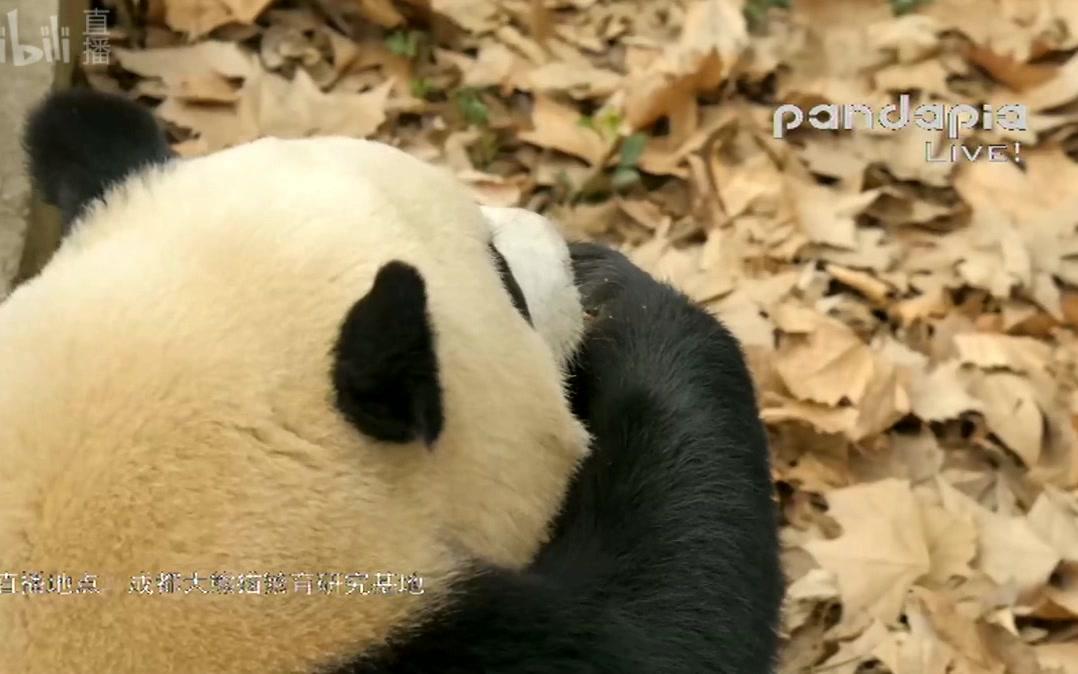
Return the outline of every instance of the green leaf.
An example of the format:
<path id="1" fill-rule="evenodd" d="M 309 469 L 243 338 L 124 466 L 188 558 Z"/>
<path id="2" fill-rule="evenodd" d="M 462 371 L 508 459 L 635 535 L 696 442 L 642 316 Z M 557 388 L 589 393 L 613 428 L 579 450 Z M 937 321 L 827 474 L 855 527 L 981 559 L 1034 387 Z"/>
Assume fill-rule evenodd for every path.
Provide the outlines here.
<path id="1" fill-rule="evenodd" d="M 416 30 L 409 31 L 401 30 L 393 32 L 385 38 L 385 43 L 387 47 L 393 54 L 409 58 L 415 58 L 418 54 L 420 42 L 423 38 L 423 32 Z"/>
<path id="2" fill-rule="evenodd" d="M 483 128 L 476 142 L 469 147 L 469 154 L 472 159 L 474 164 L 481 168 L 486 168 L 489 164 L 495 160 L 501 148 L 501 140 L 497 133 L 487 128 Z"/>
<path id="3" fill-rule="evenodd" d="M 489 112 L 486 105 L 481 99 L 479 90 L 472 88 L 465 88 L 457 91 L 455 97 L 457 108 L 468 123 L 477 126 L 483 126 L 487 124 L 489 119 Z"/>
<path id="4" fill-rule="evenodd" d="M 917 8 L 920 5 L 924 4 L 926 0 L 890 0 L 893 13 L 896 15 L 902 15 L 910 12 Z"/>
<path id="5" fill-rule="evenodd" d="M 641 179 L 640 173 L 634 168 L 622 166 L 615 170 L 611 180 L 611 187 L 616 190 L 624 190 L 638 183 Z"/>
<path id="6" fill-rule="evenodd" d="M 618 134 L 618 130 L 622 123 L 622 117 L 618 111 L 610 108 L 604 108 L 589 116 L 583 116 L 578 120 L 578 124 L 583 127 L 594 131 L 603 137 L 611 139 L 616 138 Z"/>
<path id="7" fill-rule="evenodd" d="M 791 3 L 790 0 L 747 0 L 743 9 L 743 13 L 751 29 L 756 30 L 763 29 L 766 20 L 768 8 L 775 7 L 788 9 Z"/>
<path id="8" fill-rule="evenodd" d="M 574 192 L 574 185 L 568 173 L 563 169 L 559 169 L 555 175 L 555 187 L 562 196 L 563 198 L 572 195 Z"/>
<path id="9" fill-rule="evenodd" d="M 410 89 L 413 96 L 420 99 L 426 99 L 433 90 L 433 84 L 429 79 L 422 77 L 413 78 L 410 83 Z"/>
<path id="10" fill-rule="evenodd" d="M 624 168 L 630 168 L 636 165 L 645 148 L 647 141 L 646 135 L 640 133 L 636 133 L 626 137 L 621 146 L 620 151 L 619 167 Z"/>
<path id="11" fill-rule="evenodd" d="M 605 109 L 599 112 L 597 123 L 609 136 L 616 136 L 619 128 L 624 120 L 621 115 L 617 110 L 611 109 Z"/>

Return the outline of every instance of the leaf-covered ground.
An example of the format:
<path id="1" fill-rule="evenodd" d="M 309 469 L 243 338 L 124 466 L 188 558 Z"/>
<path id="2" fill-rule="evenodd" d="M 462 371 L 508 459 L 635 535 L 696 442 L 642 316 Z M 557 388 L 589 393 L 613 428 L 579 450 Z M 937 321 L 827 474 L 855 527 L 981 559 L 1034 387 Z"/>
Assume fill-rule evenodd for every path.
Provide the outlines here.
<path id="1" fill-rule="evenodd" d="M 89 70 L 94 87 L 125 91 L 156 107 L 182 154 L 197 155 L 257 137 L 337 133 L 381 139 L 451 168 L 488 204 L 529 206 L 557 218 L 571 234 L 620 244 L 645 268 L 673 281 L 728 322 L 749 354 L 772 443 L 789 587 L 782 672 L 973 674 L 1078 672 L 1078 349 L 1078 163 L 1078 0 L 562 0 L 149 0 L 115 3 L 111 64 Z M 771 116 L 778 104 L 861 103 L 878 109 L 905 93 L 917 104 L 1027 105 L 1027 129 L 965 129 L 955 143 L 934 128 L 799 130 L 775 139 Z M 926 161 L 926 142 L 937 152 L 999 144 L 1004 157 Z"/>

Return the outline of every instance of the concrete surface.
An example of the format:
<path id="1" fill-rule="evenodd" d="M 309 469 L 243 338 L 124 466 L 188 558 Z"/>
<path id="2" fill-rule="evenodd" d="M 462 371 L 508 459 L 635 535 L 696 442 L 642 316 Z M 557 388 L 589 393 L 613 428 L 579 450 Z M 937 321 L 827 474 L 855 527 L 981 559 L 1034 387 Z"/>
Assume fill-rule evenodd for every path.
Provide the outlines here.
<path id="1" fill-rule="evenodd" d="M 4 57 L 0 65 L 0 90 L 2 97 L 0 104 L 0 297 L 5 296 L 18 269 L 23 246 L 29 203 L 29 184 L 25 174 L 23 157 L 19 141 L 22 122 L 28 109 L 46 93 L 53 81 L 53 66 L 43 60 L 22 65 L 15 65 L 12 49 L 12 32 L 9 22 L 9 13 L 16 10 L 19 42 L 26 44 L 40 45 L 42 27 L 50 26 L 50 16 L 58 16 L 58 0 L 0 0 L 0 24 L 3 28 Z M 79 58 L 80 46 L 71 43 L 71 58 Z"/>

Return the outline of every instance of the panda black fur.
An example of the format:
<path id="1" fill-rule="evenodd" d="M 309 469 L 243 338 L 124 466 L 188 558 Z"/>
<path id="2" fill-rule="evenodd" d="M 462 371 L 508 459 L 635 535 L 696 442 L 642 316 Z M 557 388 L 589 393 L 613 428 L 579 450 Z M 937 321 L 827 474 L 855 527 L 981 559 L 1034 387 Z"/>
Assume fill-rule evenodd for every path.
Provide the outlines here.
<path id="1" fill-rule="evenodd" d="M 583 459 L 549 537 L 534 526 L 520 530 L 494 518 L 482 536 L 465 531 L 472 506 L 458 505 L 446 525 L 451 541 L 426 558 L 436 583 L 422 604 L 404 599 L 347 638 L 348 612 L 310 610 L 302 606 L 281 623 L 299 630 L 284 636 L 287 643 L 252 649 L 260 617 L 238 614 L 230 628 L 232 656 L 173 652 L 170 659 L 110 644 L 106 670 L 122 674 L 143 671 L 332 672 L 335 674 L 444 673 L 721 673 L 755 674 L 770 671 L 775 648 L 781 581 L 766 448 L 752 387 L 736 341 L 712 318 L 630 264 L 622 255 L 598 246 L 577 245 L 572 249 L 576 280 L 593 317 L 571 372 L 572 407 L 593 435 L 591 455 Z M 358 429 L 390 443 L 411 443 L 423 447 L 418 456 L 405 447 L 380 446 L 379 452 L 405 452 L 401 465 L 422 466 L 424 455 L 437 456 L 442 424 L 455 418 L 446 401 L 438 359 L 431 360 L 432 343 L 445 339 L 430 316 L 423 265 L 382 265 L 386 292 L 373 292 L 375 311 L 359 311 L 360 320 L 348 315 L 333 351 L 347 353 L 350 343 L 390 356 L 386 361 L 408 365 L 386 372 L 353 372 L 347 358 L 334 359 L 337 408 Z M 109 192 L 109 184 L 151 181 L 143 175 L 130 176 L 147 164 L 161 164 L 170 156 L 149 115 L 119 99 L 81 92 L 52 97 L 31 119 L 27 137 L 36 187 L 61 205 L 67 218 L 92 221 L 104 193 L 116 201 L 144 191 L 145 184 Z M 562 363 L 577 346 L 572 317 L 551 310 L 542 270 L 513 263 L 530 244 L 505 236 L 506 264 L 495 250 L 492 273 L 502 276 L 507 302 L 530 320 Z M 560 459 L 545 463 L 528 454 L 518 460 L 548 478 L 535 507 L 536 520 L 552 517 L 582 453 L 573 427 L 555 411 Z M 38 616 L 37 626 L 65 630 L 50 645 L 102 650 L 102 639 L 120 638 L 94 621 L 106 619 L 100 612 L 65 611 L 64 605 Z M 63 259 L 89 256 L 110 227 L 78 227 L 43 276 L 52 276 L 59 294 L 71 282 L 93 283 L 76 264 Z M 59 312 L 65 300 L 39 288 L 48 287 L 49 278 L 26 285 L 8 303 L 19 303 L 14 309 L 0 305 L 0 363 L 5 363 L 4 321 L 32 320 L 43 312 Z M 8 663 L 33 652 L 35 672 L 99 671 L 70 655 L 57 657 L 44 642 L 6 642 L 24 652 L 0 653 Z M 19 526 L 33 524 L 18 491 L 0 489 L 0 512 L 12 514 L 7 532 L 0 526 L 0 571 L 30 557 L 4 555 L 4 536 L 28 536 Z M 348 451 L 334 427 L 323 434 L 306 427 L 299 448 Z M 451 181 L 438 182 L 416 167 L 423 189 L 446 190 L 446 217 L 459 217 L 463 209 Z M 168 614 L 174 624 L 205 631 L 228 623 L 201 621 L 198 613 Z M 476 487 L 488 508 L 519 507 L 506 493 Z M 51 317 L 65 331 L 97 329 L 93 317 Z M 496 234 L 509 231 L 519 216 L 488 210 Z M 82 126 L 93 115 L 86 111 L 117 106 L 119 115 Z M 423 308 L 428 321 L 399 315 L 390 308 L 404 305 Z M 96 148 L 109 144 L 108 167 L 95 174 Z M 329 494 L 337 505 L 365 497 L 362 492 Z M 278 494 L 281 509 L 305 497 L 301 494 Z M 43 561 L 80 559 L 52 549 Z M 32 303 L 60 299 L 59 306 L 36 310 Z M 0 631 L 12 619 L 0 601 Z M 121 127 L 108 121 L 132 115 L 137 122 Z M 0 442 L 4 430 L 5 399 L 0 395 Z M 383 339 L 395 320 L 401 321 L 394 339 Z M 489 408 L 492 427 L 506 411 Z M 402 482 L 400 488 L 426 488 L 421 481 Z M 272 451 L 276 435 L 257 439 Z M 548 382 L 557 376 L 540 368 L 539 378 Z M 535 367 L 524 367 L 520 376 L 537 376 Z M 43 348 L 38 360 L 61 355 Z M 484 399 L 500 403 L 511 391 Z M 550 394 L 536 395 L 551 410 Z M 346 338 L 352 328 L 368 338 Z M 551 446 L 534 447 L 533 452 L 551 452 Z M 56 176 L 73 176 L 64 187 Z M 515 539 L 506 547 L 499 534 Z"/>
<path id="2" fill-rule="evenodd" d="M 121 97 L 88 95 L 81 89 L 56 94 L 30 116 L 24 134 L 24 143 L 33 156 L 29 166 L 33 184 L 40 190 L 42 198 L 60 209 L 65 231 L 82 209 L 102 194 L 107 187 L 142 169 L 165 162 L 174 156 L 155 120 Z"/>
<path id="3" fill-rule="evenodd" d="M 571 250 L 586 309 L 594 316 L 573 372 L 574 409 L 593 433 L 593 449 L 574 481 L 552 536 L 526 574 L 492 570 L 469 580 L 438 620 L 387 648 L 380 662 L 341 669 L 334 674 L 400 674 L 485 672 L 535 674 L 698 674 L 764 674 L 774 667 L 783 580 L 778 558 L 777 515 L 773 498 L 765 433 L 759 421 L 753 386 L 737 341 L 721 324 L 668 285 L 657 282 L 616 251 L 594 244 L 573 244 Z"/>

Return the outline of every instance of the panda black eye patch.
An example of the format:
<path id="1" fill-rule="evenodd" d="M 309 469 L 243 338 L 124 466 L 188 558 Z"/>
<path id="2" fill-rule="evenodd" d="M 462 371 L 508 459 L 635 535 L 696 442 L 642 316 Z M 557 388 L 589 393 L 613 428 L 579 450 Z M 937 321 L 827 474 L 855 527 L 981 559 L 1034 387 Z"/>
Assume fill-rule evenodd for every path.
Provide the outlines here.
<path id="1" fill-rule="evenodd" d="M 492 242 L 488 246 L 494 258 L 496 267 L 499 273 L 501 280 L 515 307 L 528 323 L 532 324 L 530 313 L 523 293 L 503 255 L 497 249 Z"/>

